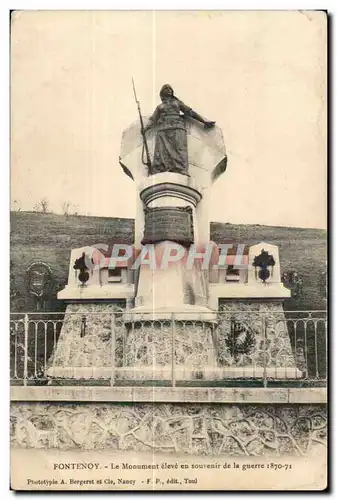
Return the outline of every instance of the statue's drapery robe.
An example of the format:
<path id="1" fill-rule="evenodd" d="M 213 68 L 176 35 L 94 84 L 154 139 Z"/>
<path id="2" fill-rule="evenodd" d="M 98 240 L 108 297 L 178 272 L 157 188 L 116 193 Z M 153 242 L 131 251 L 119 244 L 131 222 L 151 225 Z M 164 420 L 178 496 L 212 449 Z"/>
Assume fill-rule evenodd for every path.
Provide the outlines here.
<path id="1" fill-rule="evenodd" d="M 163 172 L 173 172 L 188 175 L 188 160 L 187 135 L 183 117 L 180 112 L 184 112 L 184 115 L 189 115 L 192 110 L 179 100 L 175 98 L 170 99 L 170 100 L 159 105 L 154 112 L 150 120 L 156 127 L 156 133 L 154 157 L 152 164 L 152 174 Z"/>

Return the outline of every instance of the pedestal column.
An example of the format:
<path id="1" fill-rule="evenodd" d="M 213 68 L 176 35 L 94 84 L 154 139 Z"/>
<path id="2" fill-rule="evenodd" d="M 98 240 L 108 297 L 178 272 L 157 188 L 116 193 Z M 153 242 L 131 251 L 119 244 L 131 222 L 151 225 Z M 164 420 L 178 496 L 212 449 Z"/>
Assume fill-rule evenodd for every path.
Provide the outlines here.
<path id="1" fill-rule="evenodd" d="M 189 176 L 170 173 L 162 173 L 150 177 L 140 186 L 139 194 L 144 204 L 145 220 L 143 238 L 142 259 L 140 264 L 135 305 L 124 317 L 127 329 L 126 350 L 126 362 L 129 367 L 148 367 L 156 371 L 171 367 L 172 363 L 188 367 L 192 370 L 216 366 L 216 314 L 207 307 L 208 283 L 204 276 L 205 272 L 194 257 L 195 253 L 199 251 L 198 222 L 196 215 L 196 207 L 202 197 L 201 192 Z"/>

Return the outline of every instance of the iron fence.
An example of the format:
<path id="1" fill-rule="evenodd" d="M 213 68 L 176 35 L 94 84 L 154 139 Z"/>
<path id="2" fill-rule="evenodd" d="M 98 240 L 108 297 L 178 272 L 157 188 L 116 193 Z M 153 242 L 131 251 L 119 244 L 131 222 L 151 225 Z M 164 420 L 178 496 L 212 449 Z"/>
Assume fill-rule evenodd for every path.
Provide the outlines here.
<path id="1" fill-rule="evenodd" d="M 94 312 L 79 308 L 76 312 L 56 313 L 13 313 L 10 317 L 10 374 L 11 384 L 36 385 L 50 384 L 157 385 L 168 385 L 219 386 L 249 384 L 261 384 L 265 386 L 273 384 L 300 384 L 325 385 L 327 376 L 327 311 L 284 311 L 280 309 L 236 309 L 228 307 L 214 313 L 197 314 L 188 312 L 133 314 L 127 310 L 117 310 L 113 312 Z"/>

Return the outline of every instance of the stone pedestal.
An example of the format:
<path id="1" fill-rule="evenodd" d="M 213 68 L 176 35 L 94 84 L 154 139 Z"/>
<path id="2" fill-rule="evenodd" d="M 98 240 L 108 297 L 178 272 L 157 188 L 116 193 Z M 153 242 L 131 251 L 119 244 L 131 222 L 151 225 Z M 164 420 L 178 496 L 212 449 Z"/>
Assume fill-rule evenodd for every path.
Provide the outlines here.
<path id="1" fill-rule="evenodd" d="M 45 375 L 55 378 L 89 379 L 94 378 L 109 378 L 114 376 L 115 367 L 122 364 L 122 357 L 124 338 L 124 325 L 122 319 L 122 312 L 113 304 L 103 303 L 85 303 L 69 304 L 65 314 L 63 326 Z"/>
<path id="2" fill-rule="evenodd" d="M 158 373 L 158 379 L 163 377 L 163 367 L 184 366 L 192 370 L 207 366 L 216 367 L 217 361 L 214 333 L 216 326 L 216 315 L 207 307 L 208 285 L 205 274 L 196 260 L 189 258 L 192 246 L 197 249 L 200 243 L 196 208 L 202 197 L 201 190 L 190 177 L 172 173 L 161 173 L 147 178 L 140 186 L 140 197 L 144 204 L 145 217 L 142 243 L 145 245 L 142 250 L 145 261 L 140 264 L 135 307 L 128 312 L 125 318 L 127 329 L 125 359 L 128 368 L 152 367 L 153 374 Z M 140 377 L 146 375 L 149 370 L 139 370 Z"/>
<path id="3" fill-rule="evenodd" d="M 278 301 L 221 301 L 219 316 L 219 362 L 227 377 L 246 378 L 293 379 L 301 378 L 302 373 L 296 366 L 294 355 L 291 345 L 282 304 Z"/>
<path id="4" fill-rule="evenodd" d="M 129 324 L 127 333 L 125 359 L 127 366 L 147 366 L 158 367 L 172 364 L 172 356 L 174 357 L 173 361 L 176 366 L 182 365 L 192 368 L 201 368 L 208 365 L 214 365 L 216 360 L 213 332 L 213 325 L 204 321 L 178 321 L 162 320 L 164 321 L 145 322 L 133 322 Z"/>

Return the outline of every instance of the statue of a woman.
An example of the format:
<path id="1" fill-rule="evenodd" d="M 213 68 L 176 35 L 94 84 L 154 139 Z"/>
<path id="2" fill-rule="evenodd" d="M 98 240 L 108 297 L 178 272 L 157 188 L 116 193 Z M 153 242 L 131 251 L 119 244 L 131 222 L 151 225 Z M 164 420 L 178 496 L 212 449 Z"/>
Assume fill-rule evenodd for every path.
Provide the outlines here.
<path id="1" fill-rule="evenodd" d="M 155 148 L 151 174 L 166 172 L 173 172 L 188 175 L 188 162 L 187 135 L 183 117 L 190 117 L 204 124 L 205 129 L 213 128 L 216 122 L 207 121 L 186 105 L 175 96 L 172 87 L 167 84 L 162 87 L 160 92 L 160 96 L 162 103 L 158 105 L 145 128 L 145 132 L 155 125 L 156 129 Z"/>

